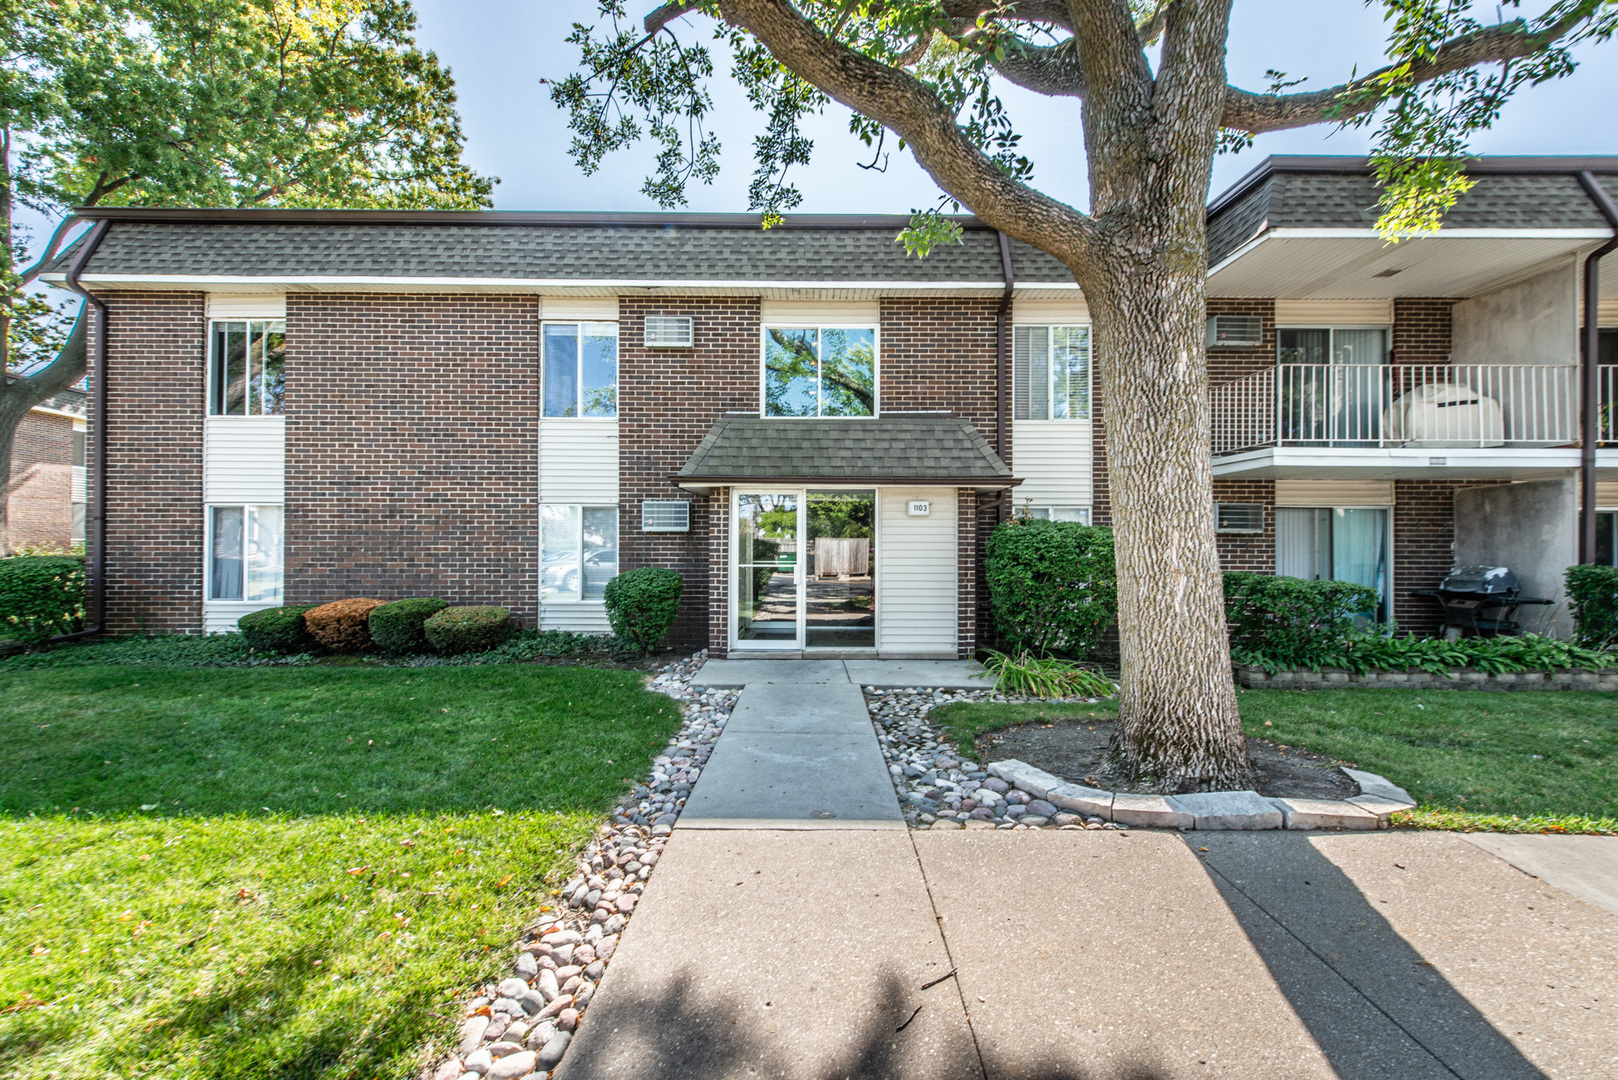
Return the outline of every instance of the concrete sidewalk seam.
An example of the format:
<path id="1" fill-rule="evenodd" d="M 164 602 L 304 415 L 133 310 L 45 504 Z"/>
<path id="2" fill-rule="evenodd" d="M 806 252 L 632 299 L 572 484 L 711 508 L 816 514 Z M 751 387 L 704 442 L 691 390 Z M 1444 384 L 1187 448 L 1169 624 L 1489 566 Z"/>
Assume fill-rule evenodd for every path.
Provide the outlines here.
<path id="1" fill-rule="evenodd" d="M 1250 903 L 1269 920 L 1331 972 L 1372 1008 L 1406 1036 L 1425 1053 L 1447 1074 L 1458 1080 L 1466 1080 L 1419 1037 L 1362 990 L 1358 985 L 1244 889 L 1207 860 L 1199 859 L 1205 871 L 1221 880 Z"/>
<path id="2" fill-rule="evenodd" d="M 934 919 L 935 924 L 947 961 L 950 965 L 950 975 L 944 976 L 954 983 L 979 1067 L 979 1077 L 987 1080 L 988 1072 L 975 1026 L 959 973 L 959 965 L 953 953 L 943 919 L 939 912 L 925 865 L 915 842 L 914 831 L 907 828 L 906 833 Z"/>

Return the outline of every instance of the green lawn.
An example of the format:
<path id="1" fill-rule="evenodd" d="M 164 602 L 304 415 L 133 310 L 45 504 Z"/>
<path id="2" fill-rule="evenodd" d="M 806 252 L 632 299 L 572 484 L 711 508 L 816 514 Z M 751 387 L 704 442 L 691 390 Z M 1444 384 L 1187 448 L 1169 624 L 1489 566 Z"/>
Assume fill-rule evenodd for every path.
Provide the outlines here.
<path id="1" fill-rule="evenodd" d="M 1556 830 L 1618 832 L 1618 699 L 1604 693 L 1369 690 L 1328 691 L 1250 690 L 1238 694 L 1247 733 L 1280 743 L 1300 746 L 1386 776 L 1412 793 L 1420 808 L 1400 822 L 1430 827 L 1524 831 Z M 1027 722 L 1114 716 L 1114 702 L 1093 705 L 997 705 L 966 703 L 951 705 L 931 713 L 963 751 L 970 754 L 975 734 Z"/>
<path id="2" fill-rule="evenodd" d="M 506 962 L 505 948 L 617 794 L 646 767 L 679 724 L 675 703 L 645 691 L 637 673 L 554 667 L 189 669 L 157 666 L 88 666 L 22 671 L 0 668 L 0 1077 L 407 1077 L 422 1065 L 423 1046 L 450 1033 L 456 996 Z"/>

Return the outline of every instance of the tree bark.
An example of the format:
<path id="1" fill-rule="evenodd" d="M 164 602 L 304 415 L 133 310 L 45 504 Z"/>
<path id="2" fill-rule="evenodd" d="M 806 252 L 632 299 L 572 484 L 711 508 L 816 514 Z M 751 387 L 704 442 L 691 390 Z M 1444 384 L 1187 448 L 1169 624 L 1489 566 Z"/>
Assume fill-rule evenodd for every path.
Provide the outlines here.
<path id="1" fill-rule="evenodd" d="M 80 314 L 56 359 L 43 369 L 28 376 L 9 375 L 0 381 L 0 438 L 0 558 L 13 553 L 9 527 L 9 501 L 12 485 L 12 455 L 16 430 L 32 408 L 82 379 L 86 372 L 89 313 L 81 306 Z"/>

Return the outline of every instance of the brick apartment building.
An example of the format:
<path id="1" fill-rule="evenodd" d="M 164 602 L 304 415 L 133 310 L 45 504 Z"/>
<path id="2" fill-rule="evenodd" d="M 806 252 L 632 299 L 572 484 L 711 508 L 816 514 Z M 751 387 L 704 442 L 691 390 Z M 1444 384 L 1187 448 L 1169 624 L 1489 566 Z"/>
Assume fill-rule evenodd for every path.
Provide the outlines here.
<path id="1" fill-rule="evenodd" d="M 1109 523 L 1097 364 L 1084 297 L 1059 262 L 967 218 L 962 242 L 915 260 L 893 241 L 902 218 L 799 216 L 765 233 L 754 216 L 120 210 L 90 211 L 99 228 L 56 264 L 106 305 L 106 619 L 109 630 L 222 630 L 264 605 L 423 595 L 509 607 L 524 624 L 604 632 L 603 585 L 617 571 L 650 564 L 676 568 L 686 583 L 676 639 L 718 651 L 948 657 L 971 654 L 984 621 L 981 558 L 986 532 L 1009 513 Z M 1227 567 L 1360 581 L 1380 591 L 1384 615 L 1413 630 L 1436 628 L 1437 606 L 1414 596 L 1458 561 L 1512 564 L 1529 590 L 1555 595 L 1578 528 L 1578 272 L 1584 256 L 1613 234 L 1572 173 L 1592 168 L 1618 191 L 1618 162 L 1487 161 L 1440 233 L 1388 246 L 1375 233 L 1377 191 L 1362 162 L 1319 158 L 1270 160 L 1210 206 L 1210 358 L 1219 536 Z M 1600 450 L 1603 556 L 1611 560 L 1618 462 Z"/>
<path id="2" fill-rule="evenodd" d="M 79 389 L 62 391 L 33 408 L 20 424 L 14 436 L 9 489 L 6 493 L 11 544 L 16 548 L 68 550 L 85 540 L 86 473 L 85 468 L 86 428 L 85 394 Z"/>

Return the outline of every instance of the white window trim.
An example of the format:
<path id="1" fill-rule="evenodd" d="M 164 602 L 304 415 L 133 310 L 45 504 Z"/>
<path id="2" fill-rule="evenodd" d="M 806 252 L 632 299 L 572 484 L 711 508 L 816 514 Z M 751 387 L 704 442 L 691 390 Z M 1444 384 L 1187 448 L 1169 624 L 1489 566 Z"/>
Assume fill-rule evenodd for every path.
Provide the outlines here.
<path id="1" fill-rule="evenodd" d="M 1015 424 L 1062 424 L 1087 423 L 1092 421 L 1095 360 L 1095 337 L 1092 321 L 1088 319 L 1080 320 L 1042 321 L 1032 319 L 1014 320 L 1012 326 L 1013 341 L 1017 329 L 1041 327 L 1053 332 L 1056 328 L 1082 328 L 1087 331 L 1089 346 L 1089 358 L 1086 367 L 1086 409 L 1082 416 L 1012 419 Z M 1053 406 L 1056 378 L 1054 366 L 1049 361 L 1047 352 L 1046 374 L 1047 378 L 1046 396 L 1047 408 Z M 1011 350 L 1014 365 L 1015 348 L 1013 343 Z M 1051 346 L 1050 337 L 1048 333 L 1047 348 Z M 1015 383 L 1015 369 L 1011 380 Z"/>
<path id="2" fill-rule="evenodd" d="M 540 385 L 539 392 L 540 418 L 541 422 L 614 421 L 618 419 L 619 404 L 617 396 L 622 358 L 622 338 L 619 319 L 554 318 L 541 320 L 539 336 L 540 355 L 539 360 Z M 545 346 L 545 328 L 549 326 L 570 326 L 578 328 L 581 342 L 577 360 L 575 405 L 578 412 L 573 416 L 553 416 L 545 414 L 545 381 L 546 369 Z M 584 381 L 582 377 L 583 356 L 582 339 L 585 325 L 610 325 L 614 328 L 613 337 L 619 343 L 615 350 L 614 411 L 611 416 L 585 416 L 583 403 Z"/>
<path id="3" fill-rule="evenodd" d="M 256 322 L 282 325 L 282 333 L 285 338 L 285 315 L 274 317 L 247 317 L 210 316 L 207 321 L 205 344 L 205 373 L 206 395 L 204 415 L 210 421 L 223 420 L 233 422 L 261 422 L 270 420 L 281 421 L 285 418 L 284 395 L 282 412 L 274 413 L 252 413 L 234 414 L 213 412 L 216 396 L 216 367 L 213 349 L 215 341 L 215 327 L 221 323 L 241 322 L 250 324 Z M 260 391 L 262 396 L 265 388 L 261 386 Z M 283 396 L 284 392 L 284 377 L 283 373 Z"/>
<path id="4" fill-rule="evenodd" d="M 203 503 L 204 541 L 202 559 L 203 588 L 205 603 L 223 605 L 227 604 L 266 607 L 284 607 L 286 590 L 285 569 L 286 516 L 284 503 L 224 501 Z M 282 568 L 279 600 L 251 600 L 246 597 L 248 568 L 246 547 L 248 534 L 247 521 L 243 522 L 242 572 L 243 594 L 241 598 L 220 598 L 212 595 L 213 578 L 212 574 L 214 514 L 215 509 L 229 509 L 240 508 L 246 513 L 263 508 L 274 508 L 282 513 Z"/>
<path id="5" fill-rule="evenodd" d="M 1075 510 L 1080 512 L 1084 519 L 1077 524 L 1090 525 L 1092 516 L 1092 506 L 1068 503 L 1050 504 L 1041 503 L 1037 504 L 1031 503 L 1024 507 L 1016 508 L 1019 512 L 1026 509 L 1032 518 L 1033 511 L 1043 511 L 1047 516 L 1043 518 L 1034 518 L 1034 520 L 1061 520 L 1051 516 L 1056 510 Z"/>
<path id="6" fill-rule="evenodd" d="M 557 501 L 541 503 L 538 526 L 539 582 L 539 600 L 542 605 L 590 605 L 598 607 L 604 606 L 604 599 L 587 598 L 584 594 L 584 543 L 583 512 L 588 509 L 610 509 L 614 511 L 617 525 L 615 547 L 616 552 L 614 578 L 621 572 L 623 534 L 621 505 L 617 503 L 578 503 Z M 580 572 L 578 597 L 546 597 L 544 582 L 544 510 L 548 507 L 570 507 L 580 510 L 579 531 L 579 540 L 575 550 Z M 596 417 L 587 419 L 608 419 Z"/>
<path id="7" fill-rule="evenodd" d="M 881 415 L 881 331 L 879 325 L 853 324 L 841 321 L 829 322 L 808 319 L 804 320 L 772 320 L 761 323 L 759 362 L 759 416 L 764 418 L 790 420 L 841 419 L 859 420 L 874 419 Z M 873 411 L 867 416 L 842 416 L 826 417 L 819 413 L 821 402 L 817 396 L 817 414 L 813 416 L 772 416 L 767 412 L 768 348 L 768 332 L 772 329 L 812 329 L 823 334 L 825 330 L 868 331 L 872 334 L 873 356 Z M 819 394 L 819 382 L 817 378 L 817 395 Z"/>

